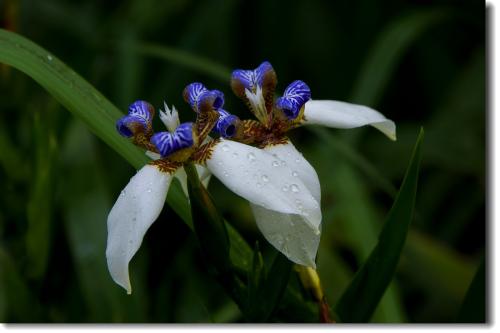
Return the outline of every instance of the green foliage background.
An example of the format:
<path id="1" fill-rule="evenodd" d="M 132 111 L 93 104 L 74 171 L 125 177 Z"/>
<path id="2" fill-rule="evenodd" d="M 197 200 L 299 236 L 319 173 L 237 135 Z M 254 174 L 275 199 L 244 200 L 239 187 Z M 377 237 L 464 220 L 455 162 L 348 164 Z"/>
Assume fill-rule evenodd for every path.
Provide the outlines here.
<path id="1" fill-rule="evenodd" d="M 225 93 L 227 109 L 243 118 L 250 117 L 243 105 L 229 92 L 228 73 L 232 68 L 253 68 L 265 59 L 271 61 L 278 75 L 280 91 L 295 78 L 308 82 L 315 99 L 335 99 L 369 105 L 397 122 L 399 140 L 393 144 L 374 129 L 334 130 L 321 128 L 299 129 L 292 133 L 292 140 L 316 169 L 322 184 L 323 234 L 318 257 L 318 269 L 328 301 L 335 304 L 359 267 L 371 253 L 404 174 L 420 126 L 426 131 L 414 219 L 395 277 L 373 316 L 372 322 L 455 322 L 465 298 L 470 299 L 472 293 L 484 293 L 484 276 L 475 279 L 474 288 L 465 296 L 486 251 L 485 194 L 486 143 L 485 4 L 474 1 L 336 1 L 150 0 L 122 1 L 4 0 L 0 2 L 3 27 L 11 28 L 49 50 L 92 84 L 124 112 L 132 101 L 143 98 L 159 108 L 165 100 L 180 109 L 182 121 L 195 117 L 182 100 L 182 90 L 189 82 L 200 81 Z M 166 206 L 159 220 L 152 226 L 131 266 L 134 293 L 130 296 L 112 282 L 105 264 L 106 215 L 117 196 L 135 169 L 95 136 L 26 75 L 2 65 L 0 72 L 0 298 L 0 322 L 241 322 L 242 314 L 208 273 L 194 236 L 172 209 Z M 258 239 L 264 255 L 271 250 L 256 229 L 248 204 L 213 179 L 209 189 L 221 213 L 251 243 Z M 470 316 L 472 309 L 466 305 L 461 310 Z"/>

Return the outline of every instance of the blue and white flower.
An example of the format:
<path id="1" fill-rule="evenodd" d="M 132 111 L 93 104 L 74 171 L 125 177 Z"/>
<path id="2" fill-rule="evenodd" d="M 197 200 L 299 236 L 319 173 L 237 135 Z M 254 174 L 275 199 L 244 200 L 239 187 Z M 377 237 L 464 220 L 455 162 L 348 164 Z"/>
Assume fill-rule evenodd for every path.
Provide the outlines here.
<path id="1" fill-rule="evenodd" d="M 310 88 L 302 81 L 298 80 L 293 82 L 285 89 L 284 94 L 273 102 L 277 80 L 275 72 L 269 62 L 264 62 L 254 70 L 237 70 L 233 72 L 231 84 L 234 93 L 244 100 L 259 121 L 243 120 L 238 123 L 237 134 L 231 139 L 259 147 L 273 157 L 281 165 L 286 165 L 292 172 L 294 179 L 302 181 L 306 188 L 296 188 L 290 183 L 282 188 L 282 192 L 299 191 L 308 191 L 317 203 L 321 202 L 320 184 L 316 171 L 285 135 L 288 131 L 301 125 L 322 125 L 335 128 L 353 128 L 368 125 L 375 127 L 394 141 L 396 137 L 396 131 L 394 122 L 386 118 L 380 113 L 368 107 L 339 101 L 327 100 L 312 100 Z M 251 203 L 257 226 L 268 241 L 295 263 L 315 268 L 315 259 L 320 239 L 321 219 L 310 219 L 307 214 L 288 214 Z"/>
<path id="2" fill-rule="evenodd" d="M 199 168 L 205 167 L 226 186 L 234 192 L 249 201 L 254 207 L 261 208 L 263 212 L 271 214 L 275 212 L 299 218 L 312 226 L 320 225 L 321 217 L 319 203 L 309 191 L 307 185 L 285 164 L 264 150 L 225 138 L 234 136 L 240 120 L 222 109 L 224 100 L 221 92 L 208 89 L 197 83 L 187 86 L 183 96 L 197 114 L 196 122 L 179 124 L 177 110 L 166 107 L 164 112 L 160 111 L 160 117 L 170 131 L 153 134 L 152 129 L 152 119 L 155 111 L 148 103 L 140 101 L 133 104 L 129 110 L 129 114 L 117 121 L 117 129 L 123 136 L 133 138 L 133 142 L 144 148 L 153 160 L 138 171 L 131 179 L 119 196 L 108 216 L 108 236 L 106 254 L 109 270 L 114 281 L 131 293 L 128 264 L 140 246 L 147 230 L 158 217 L 162 209 L 173 177 L 182 177 L 184 163 L 196 163 Z M 266 238 L 276 239 L 275 233 L 281 233 L 285 239 L 287 234 L 275 228 L 262 229 Z M 208 140 L 208 134 L 214 129 L 222 136 L 218 139 Z M 138 105 L 142 111 L 137 113 Z"/>

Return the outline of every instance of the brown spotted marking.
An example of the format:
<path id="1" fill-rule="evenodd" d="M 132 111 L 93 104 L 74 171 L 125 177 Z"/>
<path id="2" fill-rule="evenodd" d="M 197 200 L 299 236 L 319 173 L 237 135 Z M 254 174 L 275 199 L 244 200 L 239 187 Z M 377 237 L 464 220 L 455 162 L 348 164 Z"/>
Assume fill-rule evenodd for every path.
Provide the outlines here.
<path id="1" fill-rule="evenodd" d="M 195 125 L 196 127 L 199 142 L 203 142 L 213 128 L 216 124 L 219 117 L 219 113 L 213 109 L 208 111 L 200 112 L 197 117 Z"/>
<path id="2" fill-rule="evenodd" d="M 211 158 L 212 152 L 213 152 L 213 148 L 222 140 L 218 139 L 215 139 L 205 144 L 204 144 L 200 147 L 192 154 L 190 159 L 195 162 L 199 164 L 205 164 L 207 159 Z"/>
<path id="3" fill-rule="evenodd" d="M 165 159 L 157 159 L 159 160 L 152 161 L 148 164 L 156 166 L 160 171 L 172 175 L 175 173 L 178 168 L 182 166 L 182 162 L 177 162 Z"/>

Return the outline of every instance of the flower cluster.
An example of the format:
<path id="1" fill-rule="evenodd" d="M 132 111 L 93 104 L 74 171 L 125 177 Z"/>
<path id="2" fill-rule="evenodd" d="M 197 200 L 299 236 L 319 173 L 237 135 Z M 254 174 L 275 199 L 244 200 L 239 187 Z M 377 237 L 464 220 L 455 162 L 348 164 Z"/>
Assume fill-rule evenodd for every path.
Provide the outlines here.
<path id="1" fill-rule="evenodd" d="M 186 192 L 186 175 L 182 165 L 195 162 L 201 179 L 207 185 L 209 175 L 213 175 L 235 193 L 249 201 L 259 229 L 269 242 L 292 261 L 303 266 L 315 267 L 315 260 L 321 233 L 321 193 L 319 179 L 313 167 L 292 144 L 286 135 L 288 131 L 301 125 L 318 124 L 339 128 L 349 128 L 371 125 L 395 140 L 395 124 L 376 111 L 364 106 L 329 100 L 312 100 L 309 86 L 300 80 L 292 82 L 278 99 L 274 97 L 277 80 L 276 73 L 269 62 L 264 62 L 254 70 L 235 70 L 231 77 L 231 87 L 234 93 L 245 102 L 257 120 L 241 120 L 224 109 L 224 94 L 220 91 L 207 89 L 202 83 L 192 83 L 183 90 L 183 98 L 197 115 L 195 123 L 180 123 L 178 111 L 165 105 L 165 111 L 160 111 L 160 118 L 167 128 L 164 132 L 154 133 L 152 127 L 155 110 L 149 103 L 142 101 L 134 102 L 129 108 L 128 114 L 117 121 L 117 129 L 119 133 L 144 149 L 153 160 L 137 172 L 119 196 L 108 217 L 108 241 L 106 253 L 109 269 L 113 279 L 130 293 L 131 289 L 127 265 L 139 248 L 146 231 L 159 215 L 163 207 L 172 178 L 177 176 Z"/>

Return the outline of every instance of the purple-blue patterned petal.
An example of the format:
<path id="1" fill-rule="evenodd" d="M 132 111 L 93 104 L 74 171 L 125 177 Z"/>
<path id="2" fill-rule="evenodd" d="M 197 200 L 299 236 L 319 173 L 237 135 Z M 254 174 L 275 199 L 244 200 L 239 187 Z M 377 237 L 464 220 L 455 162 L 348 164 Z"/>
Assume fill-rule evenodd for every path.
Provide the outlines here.
<path id="1" fill-rule="evenodd" d="M 225 138 L 229 138 L 233 137 L 236 133 L 236 125 L 239 120 L 239 118 L 222 109 L 218 110 L 220 116 L 213 130 L 221 136 Z"/>
<path id="2" fill-rule="evenodd" d="M 265 61 L 254 70 L 245 70 L 237 69 L 232 72 L 231 80 L 237 82 L 242 85 L 247 89 L 254 92 L 258 85 L 262 88 L 265 75 L 269 72 L 274 70 L 272 66 L 269 62 Z"/>
<path id="3" fill-rule="evenodd" d="M 119 119 L 116 123 L 116 128 L 120 135 L 128 138 L 134 135 L 139 131 L 145 131 L 148 125 L 147 121 L 143 118 L 139 116 L 135 115 L 126 115 Z"/>
<path id="4" fill-rule="evenodd" d="M 224 95 L 221 91 L 217 90 L 209 90 L 201 83 L 196 82 L 188 85 L 184 90 L 183 95 L 186 102 L 191 105 L 189 106 L 198 113 L 200 104 L 207 100 L 209 98 L 213 98 L 213 108 L 218 109 L 222 107 L 224 103 Z"/>
<path id="5" fill-rule="evenodd" d="M 278 98 L 276 102 L 276 107 L 282 110 L 286 116 L 290 119 L 294 119 L 298 116 L 303 105 L 311 98 L 311 94 L 310 89 L 307 84 L 299 80 L 293 82 L 285 89 L 283 97 Z"/>
<path id="6" fill-rule="evenodd" d="M 183 94 L 184 100 L 194 109 L 197 107 L 199 98 L 202 94 L 208 91 L 208 90 L 202 83 L 196 82 L 192 83 L 185 87 Z"/>
<path id="7" fill-rule="evenodd" d="M 132 116 L 137 116 L 143 118 L 147 123 L 151 123 L 154 115 L 154 107 L 149 103 L 145 101 L 139 100 L 131 104 L 130 105 L 128 109 L 128 114 Z"/>
<path id="8" fill-rule="evenodd" d="M 259 65 L 254 71 L 256 84 L 262 87 L 265 75 L 270 72 L 274 70 L 272 66 L 268 61 L 265 61 Z"/>
<path id="9" fill-rule="evenodd" d="M 166 132 L 159 132 L 152 136 L 151 141 L 156 147 L 163 158 L 179 150 L 185 148 L 190 147 L 194 144 L 192 128 L 193 123 L 183 123 L 177 127 L 174 133 Z"/>

